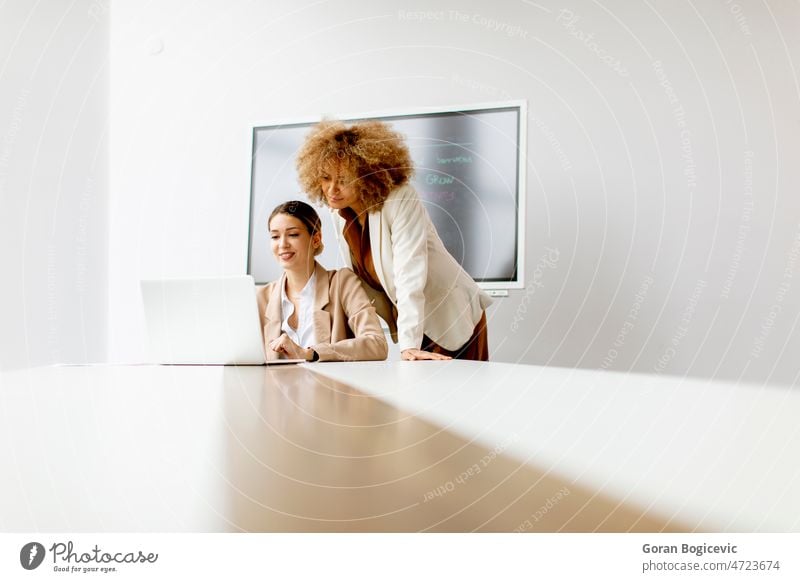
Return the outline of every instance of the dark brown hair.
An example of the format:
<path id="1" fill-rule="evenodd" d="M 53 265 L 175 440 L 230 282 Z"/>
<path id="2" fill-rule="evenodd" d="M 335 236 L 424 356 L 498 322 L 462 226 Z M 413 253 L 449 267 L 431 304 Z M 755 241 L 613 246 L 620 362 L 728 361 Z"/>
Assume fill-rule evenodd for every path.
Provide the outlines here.
<path id="1" fill-rule="evenodd" d="M 315 209 L 307 203 L 300 201 L 294 200 L 280 204 L 274 208 L 269 217 L 267 226 L 268 230 L 271 222 L 274 217 L 279 214 L 285 214 L 300 220 L 306 228 L 308 232 L 312 237 L 317 233 L 321 233 L 321 220 Z M 323 249 L 322 241 L 314 253 L 315 256 L 321 253 Z"/>

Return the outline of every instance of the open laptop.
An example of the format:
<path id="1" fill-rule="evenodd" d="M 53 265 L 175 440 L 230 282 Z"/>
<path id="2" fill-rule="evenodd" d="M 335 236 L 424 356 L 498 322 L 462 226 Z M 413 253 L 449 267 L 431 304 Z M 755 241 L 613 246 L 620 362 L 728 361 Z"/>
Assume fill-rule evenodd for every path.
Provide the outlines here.
<path id="1" fill-rule="evenodd" d="M 148 335 L 151 361 L 164 364 L 246 365 L 301 363 L 305 360 L 280 359 L 266 362 L 253 278 L 247 275 L 236 276 L 183 279 L 141 280 L 141 288 Z"/>

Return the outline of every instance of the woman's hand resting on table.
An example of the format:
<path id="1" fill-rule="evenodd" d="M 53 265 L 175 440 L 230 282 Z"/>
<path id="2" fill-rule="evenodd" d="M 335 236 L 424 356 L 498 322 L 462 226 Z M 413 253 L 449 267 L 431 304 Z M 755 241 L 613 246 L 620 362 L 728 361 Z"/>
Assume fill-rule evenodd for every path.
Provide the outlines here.
<path id="1" fill-rule="evenodd" d="M 449 360 L 453 359 L 449 356 L 412 348 L 401 351 L 402 360 L 410 361 L 413 360 Z"/>
<path id="2" fill-rule="evenodd" d="M 269 348 L 276 352 L 286 355 L 287 358 L 292 359 L 303 359 L 311 362 L 313 355 L 313 351 L 310 349 L 306 349 L 302 348 L 290 339 L 286 333 L 282 333 L 279 337 L 269 342 Z"/>

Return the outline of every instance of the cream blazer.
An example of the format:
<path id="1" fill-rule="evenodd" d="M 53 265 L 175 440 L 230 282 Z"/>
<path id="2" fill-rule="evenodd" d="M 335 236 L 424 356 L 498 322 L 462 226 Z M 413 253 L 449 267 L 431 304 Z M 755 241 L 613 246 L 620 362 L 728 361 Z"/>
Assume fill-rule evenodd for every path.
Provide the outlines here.
<path id="1" fill-rule="evenodd" d="M 380 294 L 372 292 L 368 285 L 364 286 L 379 314 L 389 325 L 401 351 L 410 348 L 421 348 L 423 333 L 447 350 L 457 350 L 469 340 L 484 311 L 492 302 L 445 248 L 428 214 L 413 187 L 405 184 L 391 192 L 380 210 L 368 213 L 369 230 L 373 261 L 377 275 L 392 305 L 388 305 Z M 348 265 L 352 266 L 349 248 L 342 232 L 346 221 L 334 211 L 332 216 L 338 227 L 336 233 L 343 256 Z"/>
<path id="2" fill-rule="evenodd" d="M 358 277 L 349 269 L 328 271 L 315 262 L 315 273 L 316 277 L 313 322 L 316 344 L 310 347 L 318 354 L 321 361 L 385 360 L 388 354 L 388 346 L 375 311 L 366 294 Z M 267 360 L 279 359 L 280 355 L 269 348 L 267 343 L 281 335 L 282 314 L 281 305 L 281 289 L 285 284 L 286 274 L 278 280 L 257 289 L 257 298 Z"/>

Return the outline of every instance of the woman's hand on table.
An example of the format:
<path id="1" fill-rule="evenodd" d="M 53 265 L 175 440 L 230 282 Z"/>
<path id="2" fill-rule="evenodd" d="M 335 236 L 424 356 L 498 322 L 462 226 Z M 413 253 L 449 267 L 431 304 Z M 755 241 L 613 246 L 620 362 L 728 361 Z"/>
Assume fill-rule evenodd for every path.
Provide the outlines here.
<path id="1" fill-rule="evenodd" d="M 449 360 L 453 359 L 449 356 L 412 348 L 404 350 L 401 353 L 402 360 L 408 361 L 419 360 Z"/>
<path id="2" fill-rule="evenodd" d="M 270 341 L 269 348 L 276 352 L 284 354 L 290 359 L 303 359 L 309 361 L 313 358 L 313 351 L 310 349 L 304 349 L 291 340 L 286 333 L 282 333 L 278 338 Z"/>

